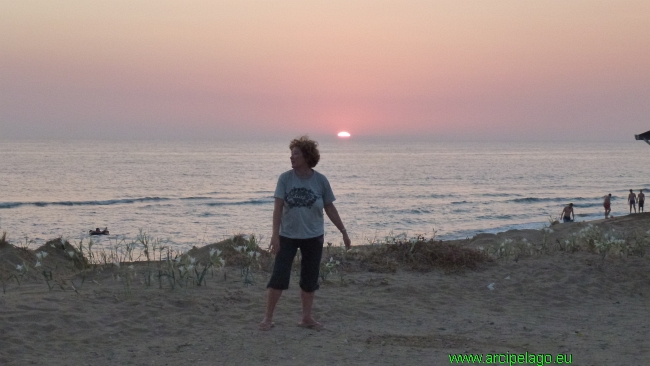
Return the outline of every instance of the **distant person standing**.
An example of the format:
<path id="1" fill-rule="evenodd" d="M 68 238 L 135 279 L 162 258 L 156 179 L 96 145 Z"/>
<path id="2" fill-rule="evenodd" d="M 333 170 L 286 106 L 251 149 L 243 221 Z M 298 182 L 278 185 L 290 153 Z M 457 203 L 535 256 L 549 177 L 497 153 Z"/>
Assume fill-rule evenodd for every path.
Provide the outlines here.
<path id="1" fill-rule="evenodd" d="M 568 222 L 573 222 L 575 218 L 574 215 L 573 207 L 573 203 L 570 203 L 566 206 L 565 206 L 561 214 L 561 216 L 563 220 L 563 222 L 567 223 Z"/>
<path id="2" fill-rule="evenodd" d="M 628 196 L 628 200 L 630 207 L 630 214 L 632 213 L 632 209 L 634 209 L 635 214 L 637 212 L 636 207 L 636 195 L 634 194 L 632 189 L 629 189 L 630 192 Z"/>
<path id="3" fill-rule="evenodd" d="M 644 212 L 644 202 L 645 196 L 642 189 L 639 190 L 638 199 L 638 203 L 639 213 L 642 212 Z"/>
<path id="4" fill-rule="evenodd" d="M 611 193 L 604 197 L 604 201 L 603 205 L 605 210 L 605 216 L 606 220 L 608 218 L 610 213 L 611 213 Z"/>

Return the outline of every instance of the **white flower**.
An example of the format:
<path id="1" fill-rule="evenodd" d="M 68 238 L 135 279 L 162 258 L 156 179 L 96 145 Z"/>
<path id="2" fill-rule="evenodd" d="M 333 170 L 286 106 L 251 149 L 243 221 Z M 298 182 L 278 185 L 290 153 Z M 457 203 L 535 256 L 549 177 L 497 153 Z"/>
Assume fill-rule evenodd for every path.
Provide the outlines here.
<path id="1" fill-rule="evenodd" d="M 49 253 L 45 252 L 41 252 L 42 256 L 42 258 L 43 258 L 47 257 Z"/>
<path id="2" fill-rule="evenodd" d="M 16 268 L 18 271 L 22 271 L 23 269 L 23 265 L 17 265 Z"/>
<path id="3" fill-rule="evenodd" d="M 116 267 L 120 267 L 120 265 L 119 261 L 117 261 L 113 263 Z"/>
<path id="4" fill-rule="evenodd" d="M 133 267 L 135 266 L 132 265 L 128 266 L 129 271 L 130 270 L 133 270 L 135 268 Z"/>
<path id="5" fill-rule="evenodd" d="M 39 261 L 37 261 L 34 266 L 35 267 L 40 267 L 41 266 L 41 262 Z"/>
<path id="6" fill-rule="evenodd" d="M 67 252 L 71 258 L 74 257 L 75 252 L 71 250 L 72 251 L 69 251 Z"/>
<path id="7" fill-rule="evenodd" d="M 494 290 L 495 288 L 495 283 L 491 283 L 486 287 L 490 290 Z"/>
<path id="8" fill-rule="evenodd" d="M 193 270 L 195 266 L 192 264 L 191 264 L 187 266 L 187 270 L 189 271 Z"/>
<path id="9" fill-rule="evenodd" d="M 190 263 L 192 264 L 196 263 L 196 259 L 194 257 L 190 257 Z"/>
<path id="10" fill-rule="evenodd" d="M 36 252 L 36 257 L 39 259 L 43 258 L 42 257 L 42 253 L 44 252 L 38 252 L 37 254 Z"/>
<path id="11" fill-rule="evenodd" d="M 225 266 L 225 259 L 221 258 L 219 258 L 220 262 L 222 267 Z"/>
<path id="12" fill-rule="evenodd" d="M 251 258 L 253 258 L 255 256 L 255 252 L 250 252 L 248 253 Z"/>
<path id="13" fill-rule="evenodd" d="M 259 257 L 261 254 L 262 253 L 256 252 L 255 254 L 255 258 L 259 258 Z"/>
<path id="14" fill-rule="evenodd" d="M 211 248 L 209 252 L 210 257 L 212 257 L 217 250 L 213 248 Z"/>

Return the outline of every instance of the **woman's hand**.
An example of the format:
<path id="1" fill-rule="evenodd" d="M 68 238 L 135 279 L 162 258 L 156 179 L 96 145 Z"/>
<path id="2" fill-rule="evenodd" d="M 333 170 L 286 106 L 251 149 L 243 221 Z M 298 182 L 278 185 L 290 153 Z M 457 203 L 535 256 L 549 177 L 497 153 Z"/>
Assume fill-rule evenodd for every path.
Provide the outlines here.
<path id="1" fill-rule="evenodd" d="M 270 252 L 274 255 L 278 255 L 277 254 L 280 248 L 280 242 L 279 235 L 277 236 L 273 235 L 275 236 L 272 236 L 269 248 Z"/>
<path id="2" fill-rule="evenodd" d="M 276 197 L 274 201 L 273 220 L 273 231 L 271 237 L 271 241 L 269 247 L 270 252 L 276 256 L 280 248 L 280 240 L 279 238 L 280 234 L 281 218 L 284 202 L 284 200 Z"/>
<path id="3" fill-rule="evenodd" d="M 347 251 L 348 250 L 349 250 L 351 246 L 351 241 L 346 231 L 345 231 L 341 234 L 343 235 L 343 240 Z"/>

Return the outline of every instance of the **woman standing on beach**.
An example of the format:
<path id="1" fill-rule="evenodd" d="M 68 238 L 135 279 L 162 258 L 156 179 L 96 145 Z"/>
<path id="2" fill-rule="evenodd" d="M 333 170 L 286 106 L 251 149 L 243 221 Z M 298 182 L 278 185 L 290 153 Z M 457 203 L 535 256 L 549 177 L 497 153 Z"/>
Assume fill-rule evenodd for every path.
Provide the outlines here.
<path id="1" fill-rule="evenodd" d="M 275 307 L 280 298 L 282 291 L 288 289 L 292 264 L 298 249 L 301 249 L 301 262 L 300 281 L 302 308 L 302 318 L 299 326 L 321 330 L 322 325 L 312 317 L 312 308 L 315 292 L 319 288 L 318 279 L 324 239 L 324 225 L 323 210 L 342 234 L 346 249 L 350 248 L 351 242 L 345 228 L 333 203 L 335 198 L 327 178 L 313 169 L 320 160 L 317 141 L 310 140 L 306 135 L 290 142 L 292 169 L 280 175 L 274 195 L 275 201 L 273 216 L 273 230 L 270 246 L 271 252 L 276 255 L 274 269 L 267 287 L 267 304 L 265 316 L 259 326 L 260 330 L 270 330 L 273 326 L 272 320 Z"/>

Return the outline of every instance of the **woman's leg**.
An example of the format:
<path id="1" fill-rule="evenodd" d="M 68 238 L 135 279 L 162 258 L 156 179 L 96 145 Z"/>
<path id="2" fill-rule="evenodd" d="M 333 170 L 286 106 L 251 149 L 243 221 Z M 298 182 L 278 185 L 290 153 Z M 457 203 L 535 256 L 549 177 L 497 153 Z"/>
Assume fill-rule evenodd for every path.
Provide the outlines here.
<path id="1" fill-rule="evenodd" d="M 270 330 L 273 326 L 272 317 L 273 319 L 274 309 L 282 294 L 283 290 L 274 289 L 269 287 L 267 290 L 267 303 L 265 315 L 262 321 L 260 322 L 259 327 L 262 330 Z"/>
<path id="2" fill-rule="evenodd" d="M 300 325 L 310 327 L 321 327 L 322 325 L 314 319 L 312 314 L 313 302 L 315 296 L 315 292 L 307 292 L 301 289 L 302 316 Z"/>
<path id="3" fill-rule="evenodd" d="M 297 250 L 294 240 L 280 236 L 280 249 L 276 257 L 272 275 L 267 286 L 267 304 L 264 318 L 258 327 L 262 330 L 267 330 L 271 329 L 273 325 L 272 320 L 275 308 L 284 290 L 288 288 L 293 260 L 296 254 Z"/>
<path id="4" fill-rule="evenodd" d="M 302 242 L 300 247 L 302 256 L 301 267 L 301 278 L 300 283 L 301 291 L 302 313 L 302 319 L 300 325 L 307 327 L 319 329 L 323 326 L 313 318 L 312 311 L 315 292 L 319 287 L 318 280 L 324 239 L 322 235 L 318 237 L 309 239 Z"/>

